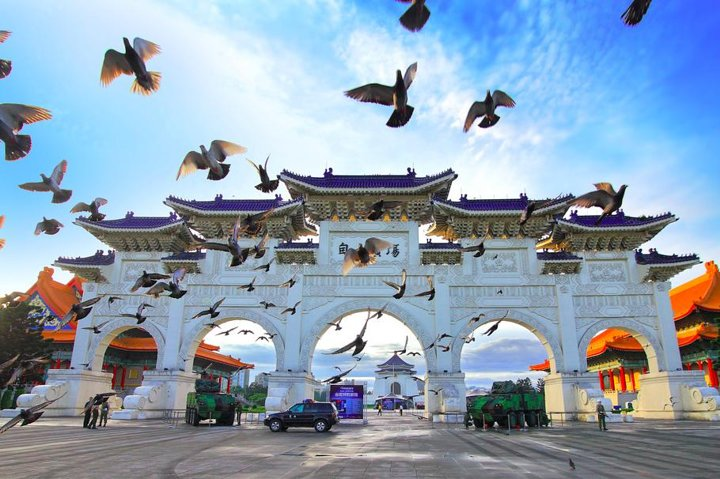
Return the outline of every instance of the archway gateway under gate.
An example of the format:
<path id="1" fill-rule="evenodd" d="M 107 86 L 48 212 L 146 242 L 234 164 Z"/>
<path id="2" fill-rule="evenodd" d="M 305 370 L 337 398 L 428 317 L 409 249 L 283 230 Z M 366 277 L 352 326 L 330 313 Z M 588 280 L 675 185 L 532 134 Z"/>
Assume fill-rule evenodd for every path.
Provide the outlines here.
<path id="1" fill-rule="evenodd" d="M 486 323 L 506 314 L 527 326 L 545 345 L 552 369 L 545 382 L 548 409 L 583 418 L 594 414 L 594 399 L 603 393 L 597 389 L 597 375 L 588 373 L 585 352 L 588 340 L 602 328 L 625 325 L 641 334 L 651 348 L 651 371 L 642 378 L 644 394 L 636 414 L 652 418 L 711 417 L 718 409 L 702 410 L 688 399 L 666 404 L 651 397 L 680 398 L 710 394 L 695 387 L 704 384 L 697 371 L 682 371 L 668 296 L 670 276 L 698 262 L 697 256 L 657 256 L 639 261 L 634 250 L 677 219 L 672 215 L 633 217 L 620 212 L 595 225 L 598 216 L 581 216 L 574 213 L 562 218 L 573 195 L 541 200 L 532 217 L 522 226 L 517 219 L 530 202 L 526 195 L 509 199 L 448 199 L 450 187 L 457 175 L 451 170 L 419 178 L 411 168 L 405 175 L 335 175 L 330 168 L 320 177 L 303 176 L 284 170 L 280 176 L 293 198 L 265 200 L 186 200 L 170 196 L 164 203 L 176 211 L 167 218 L 142 218 L 130 213 L 124 218 L 94 222 L 81 218 L 74 222 L 117 250 L 113 260 L 101 265 L 80 258 L 58 266 L 71 270 L 97 270 L 96 281 L 87 283 L 83 299 L 109 294 L 127 299 L 111 311 L 101 301 L 79 326 L 102 320 L 119 321 L 120 313 L 132 313 L 139 293 L 130 293 L 130 287 L 143 271 L 172 271 L 183 266 L 189 273 L 181 285 L 188 293 L 181 298 L 146 299 L 154 304 L 153 315 L 149 319 L 158 335 L 158 367 L 135 393 L 147 397 L 141 418 L 162 410 L 183 407 L 196 375 L 184 371 L 182 360 L 202 336 L 202 327 L 191 317 L 223 297 L 222 317 L 250 319 L 276 335 L 277 365 L 269 379 L 267 410 L 278 410 L 311 396 L 318 383 L 308 372 L 313 350 L 326 323 L 349 313 L 384 307 L 410 329 L 426 348 L 444 333 L 456 339 L 470 331 L 469 319 L 481 313 Z M 441 420 L 465 409 L 465 381 L 459 358 L 461 348 L 456 345 L 446 353 L 427 355 L 426 411 Z M 227 242 L 237 218 L 268 211 L 265 229 L 270 237 L 265 256 L 232 268 L 228 254 L 221 251 L 188 251 L 197 243 L 190 226 L 209 240 Z M 56 412 L 78 411 L 87 392 L 109 387 L 109 377 L 95 371 L 50 370 L 48 382 L 70 392 L 54 406 Z M 375 264 L 340 273 L 345 252 L 372 237 L 384 239 L 392 246 L 379 253 Z M 78 329 L 72 361 L 74 367 L 91 360 L 99 340 Z M 400 202 L 375 221 L 363 220 L 363 215 L 380 199 Z M 397 300 L 384 281 L 397 282 L 403 270 L 407 273 L 406 294 Z M 427 234 L 445 241 L 419 241 L 419 227 L 431 224 Z M 476 256 L 459 248 L 483 244 L 485 254 Z M 240 246 L 254 247 L 259 238 L 243 237 Z M 435 297 L 414 296 L 428 289 L 431 278 Z M 296 315 L 282 314 L 280 310 L 297 304 Z M 297 241 L 303 236 L 317 235 L 317 241 Z M 252 292 L 237 288 L 253 282 Z M 261 301 L 278 306 L 264 308 Z M 292 287 L 280 287 L 292 279 Z"/>

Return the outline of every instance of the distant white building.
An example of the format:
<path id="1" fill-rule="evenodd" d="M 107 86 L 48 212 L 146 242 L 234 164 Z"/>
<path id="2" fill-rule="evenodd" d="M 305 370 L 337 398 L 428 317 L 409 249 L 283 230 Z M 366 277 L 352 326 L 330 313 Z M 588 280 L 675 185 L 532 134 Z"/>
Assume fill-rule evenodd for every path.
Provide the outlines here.
<path id="1" fill-rule="evenodd" d="M 417 374 L 413 365 L 406 362 L 395 353 L 388 361 L 377 365 L 378 369 L 375 372 L 375 383 L 372 398 L 373 402 L 379 398 L 391 395 L 400 396 L 416 396 L 423 393 L 424 381 L 417 381 L 412 377 Z"/>

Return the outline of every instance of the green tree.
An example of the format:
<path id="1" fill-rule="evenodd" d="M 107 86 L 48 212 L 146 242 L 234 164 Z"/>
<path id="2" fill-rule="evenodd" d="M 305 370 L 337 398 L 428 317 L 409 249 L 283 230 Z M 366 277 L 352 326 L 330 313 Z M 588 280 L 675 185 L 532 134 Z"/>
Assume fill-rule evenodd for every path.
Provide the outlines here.
<path id="1" fill-rule="evenodd" d="M 42 339 L 42 327 L 38 325 L 37 320 L 27 318 L 33 308 L 26 304 L 22 304 L 16 307 L 0 308 L 0 365 L 20 353 L 19 359 L 10 367 L 0 373 L 0 388 L 7 383 L 16 367 L 29 364 L 25 360 L 41 357 L 49 358 L 53 349 L 51 340 Z M 13 383 L 24 384 L 35 381 L 42 381 L 44 374 L 44 364 L 30 368 Z"/>
<path id="2" fill-rule="evenodd" d="M 518 379 L 516 382 L 516 387 L 517 385 L 519 391 L 531 391 L 535 389 L 532 384 L 532 380 L 528 377 L 527 377 L 523 379 Z"/>
<path id="3" fill-rule="evenodd" d="M 536 382 L 536 389 L 538 392 L 539 393 L 544 394 L 545 383 L 544 378 L 538 378 Z"/>

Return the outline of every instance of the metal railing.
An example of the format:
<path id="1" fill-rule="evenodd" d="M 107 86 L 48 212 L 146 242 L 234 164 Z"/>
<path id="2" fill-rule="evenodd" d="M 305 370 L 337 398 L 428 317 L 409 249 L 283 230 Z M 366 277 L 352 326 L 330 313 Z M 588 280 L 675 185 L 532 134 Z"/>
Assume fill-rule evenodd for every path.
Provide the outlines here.
<path id="1" fill-rule="evenodd" d="M 168 409 L 164 410 L 163 409 L 162 420 L 164 423 L 168 424 L 168 427 L 173 428 L 177 427 L 177 426 L 181 420 L 185 420 L 186 416 L 186 409 Z"/>

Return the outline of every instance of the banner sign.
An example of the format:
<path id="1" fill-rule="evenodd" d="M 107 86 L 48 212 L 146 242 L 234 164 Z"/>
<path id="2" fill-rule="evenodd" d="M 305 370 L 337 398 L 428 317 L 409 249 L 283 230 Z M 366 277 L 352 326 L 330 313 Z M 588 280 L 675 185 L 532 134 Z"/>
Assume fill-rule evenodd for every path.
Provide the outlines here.
<path id="1" fill-rule="evenodd" d="M 339 419 L 363 419 L 364 385 L 330 385 L 329 400 L 335 404 L 339 414 Z"/>

